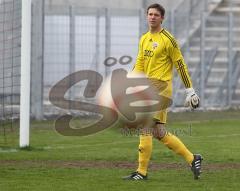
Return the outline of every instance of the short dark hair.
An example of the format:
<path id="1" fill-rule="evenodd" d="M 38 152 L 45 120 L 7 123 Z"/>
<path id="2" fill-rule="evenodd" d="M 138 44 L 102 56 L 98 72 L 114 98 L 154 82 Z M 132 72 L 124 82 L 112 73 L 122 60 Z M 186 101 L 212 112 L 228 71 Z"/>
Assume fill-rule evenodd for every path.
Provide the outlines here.
<path id="1" fill-rule="evenodd" d="M 156 3 L 149 5 L 147 9 L 147 15 L 150 8 L 154 8 L 158 10 L 161 14 L 161 16 L 164 16 L 165 14 L 165 10 L 163 6 L 157 3 Z"/>

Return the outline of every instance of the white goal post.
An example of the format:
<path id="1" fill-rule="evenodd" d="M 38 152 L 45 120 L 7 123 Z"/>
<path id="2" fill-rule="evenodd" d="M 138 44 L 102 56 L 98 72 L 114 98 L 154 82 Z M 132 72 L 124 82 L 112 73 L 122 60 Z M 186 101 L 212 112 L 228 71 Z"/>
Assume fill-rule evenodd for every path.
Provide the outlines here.
<path id="1" fill-rule="evenodd" d="M 31 54 L 31 4 L 32 0 L 22 0 L 22 19 L 21 24 L 22 22 L 21 35 L 21 74 L 20 105 L 20 131 L 19 144 L 20 148 L 28 147 L 29 145 L 29 137 L 30 115 L 30 76 Z"/>

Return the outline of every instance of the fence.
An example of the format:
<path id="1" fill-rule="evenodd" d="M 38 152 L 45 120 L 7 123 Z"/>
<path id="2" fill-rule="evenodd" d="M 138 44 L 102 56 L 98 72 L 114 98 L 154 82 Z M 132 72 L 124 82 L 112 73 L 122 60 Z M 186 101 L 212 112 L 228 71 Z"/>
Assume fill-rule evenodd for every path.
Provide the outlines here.
<path id="1" fill-rule="evenodd" d="M 41 120 L 44 116 L 57 115 L 62 112 L 67 112 L 53 106 L 49 101 L 49 91 L 53 85 L 66 76 L 76 71 L 83 70 L 93 70 L 105 77 L 115 69 L 120 68 L 131 70 L 137 53 L 139 36 L 147 30 L 144 10 L 128 10 L 83 8 L 74 6 L 48 6 L 44 5 L 44 1 L 35 1 L 33 5 L 32 32 L 32 52 L 31 111 L 33 116 Z M 163 26 L 173 33 L 179 41 L 191 74 L 194 85 L 201 97 L 203 108 L 239 105 L 239 85 L 238 81 L 239 77 L 238 73 L 232 73 L 239 70 L 237 63 L 239 56 L 237 52 L 239 44 L 234 45 L 235 40 L 238 36 L 238 28 L 234 29 L 235 23 L 237 23 L 239 15 L 233 14 L 225 19 L 224 25 L 215 21 L 221 20 L 225 17 L 219 15 L 218 8 L 225 7 L 224 3 L 209 1 L 191 1 L 185 0 L 173 10 L 167 10 L 166 19 Z M 86 81 L 82 81 L 70 89 L 64 98 L 68 99 L 94 101 L 94 99 L 90 99 L 84 98 L 83 93 Z M 174 78 L 174 84 L 175 90 L 173 108 L 183 106 L 184 90 L 181 86 L 180 78 Z M 224 38 L 226 42 L 220 44 L 216 36 L 218 33 L 219 27 L 226 32 L 221 34 L 220 39 Z M 112 61 L 116 63 L 114 66 L 108 67 L 103 64 L 108 57 L 112 57 Z M 119 60 L 124 60 L 127 64 L 120 64 Z M 224 71 L 224 75 L 220 73 L 215 73 L 215 71 Z M 210 22 L 211 18 L 216 18 L 215 20 Z M 216 24 L 215 29 L 210 27 Z M 224 64 L 218 65 L 219 61 Z M 222 78 L 216 78 L 221 75 Z M 227 73 L 229 77 L 225 77 Z M 212 42 L 214 38 L 216 41 Z"/>

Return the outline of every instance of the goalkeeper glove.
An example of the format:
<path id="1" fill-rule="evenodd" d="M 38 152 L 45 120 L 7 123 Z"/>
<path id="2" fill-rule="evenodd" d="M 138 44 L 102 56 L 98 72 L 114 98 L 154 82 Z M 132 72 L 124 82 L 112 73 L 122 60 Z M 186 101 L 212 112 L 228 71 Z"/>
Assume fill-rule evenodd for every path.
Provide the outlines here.
<path id="1" fill-rule="evenodd" d="M 200 106 L 199 105 L 200 100 L 196 93 L 195 94 L 195 90 L 192 88 L 187 88 L 186 91 L 186 96 L 185 105 L 184 103 L 185 107 L 191 107 L 189 108 L 194 109 Z"/>

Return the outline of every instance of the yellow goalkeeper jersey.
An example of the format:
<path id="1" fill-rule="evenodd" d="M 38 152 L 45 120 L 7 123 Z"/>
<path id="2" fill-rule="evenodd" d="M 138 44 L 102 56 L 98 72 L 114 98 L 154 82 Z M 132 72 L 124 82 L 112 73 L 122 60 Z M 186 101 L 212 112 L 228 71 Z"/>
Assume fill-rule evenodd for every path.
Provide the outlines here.
<path id="1" fill-rule="evenodd" d="M 134 67 L 134 71 L 139 72 L 144 72 L 149 78 L 153 78 L 158 79 L 163 81 L 167 81 L 172 80 L 173 74 L 173 66 L 175 66 L 186 88 L 192 87 L 192 83 L 189 75 L 187 67 L 185 63 L 179 47 L 176 41 L 172 35 L 166 30 L 162 29 L 160 32 L 152 34 L 153 33 L 148 32 L 143 35 L 140 40 L 138 54 L 135 66 Z"/>

